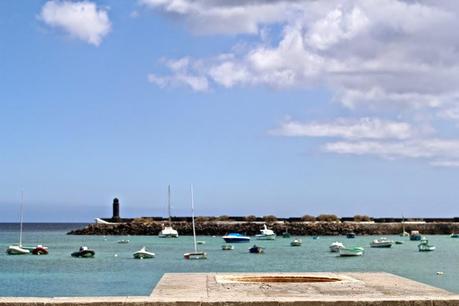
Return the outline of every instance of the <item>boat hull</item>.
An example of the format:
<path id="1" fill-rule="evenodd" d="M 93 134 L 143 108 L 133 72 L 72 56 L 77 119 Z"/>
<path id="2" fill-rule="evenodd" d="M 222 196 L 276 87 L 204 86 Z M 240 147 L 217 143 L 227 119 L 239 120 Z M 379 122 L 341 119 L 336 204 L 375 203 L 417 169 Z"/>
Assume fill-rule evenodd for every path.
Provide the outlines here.
<path id="1" fill-rule="evenodd" d="M 32 252 L 33 255 L 48 255 L 48 249 L 44 247 L 37 247 L 33 249 Z"/>
<path id="2" fill-rule="evenodd" d="M 84 250 L 82 251 L 78 251 L 71 254 L 72 257 L 81 258 L 93 258 L 95 255 L 95 251 L 91 250 Z"/>
<path id="3" fill-rule="evenodd" d="M 203 252 L 189 252 L 184 254 L 184 258 L 188 260 L 200 260 L 207 259 L 207 253 Z"/>
<path id="4" fill-rule="evenodd" d="M 154 253 L 146 252 L 137 252 L 133 254 L 133 257 L 136 259 L 150 259 L 155 257 L 155 255 Z"/>
<path id="5" fill-rule="evenodd" d="M 276 239 L 276 235 L 268 235 L 258 234 L 260 235 L 256 235 L 256 239 L 259 240 L 274 240 Z"/>
<path id="6" fill-rule="evenodd" d="M 340 249 L 339 250 L 339 255 L 343 257 L 361 256 L 363 255 L 364 251 L 364 249 L 362 248 L 342 248 Z"/>
<path id="7" fill-rule="evenodd" d="M 224 241 L 227 243 L 245 243 L 250 242 L 250 237 L 246 236 L 223 236 Z"/>
<path id="8" fill-rule="evenodd" d="M 26 255 L 30 254 L 30 251 L 19 246 L 9 246 L 6 252 L 9 255 Z"/>

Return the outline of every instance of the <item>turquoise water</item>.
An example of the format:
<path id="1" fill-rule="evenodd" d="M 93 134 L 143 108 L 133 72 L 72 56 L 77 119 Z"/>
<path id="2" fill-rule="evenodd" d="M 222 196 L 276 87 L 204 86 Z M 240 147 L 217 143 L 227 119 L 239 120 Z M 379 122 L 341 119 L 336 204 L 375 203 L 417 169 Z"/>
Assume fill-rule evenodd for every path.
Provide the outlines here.
<path id="1" fill-rule="evenodd" d="M 321 237 L 317 240 L 307 237 L 301 237 L 304 244 L 300 247 L 289 247 L 290 239 L 279 238 L 274 241 L 255 241 L 259 245 L 266 247 L 266 253 L 261 255 L 249 254 L 248 249 L 252 244 L 235 244 L 235 251 L 221 251 L 223 240 L 219 237 L 198 237 L 198 240 L 203 240 L 207 243 L 198 247 L 208 253 L 209 259 L 204 261 L 185 261 L 182 254 L 192 250 L 192 237 L 181 237 L 177 239 L 162 239 L 151 236 L 116 237 L 112 236 L 66 236 L 67 229 L 35 229 L 24 233 L 24 244 L 34 244 L 41 243 L 49 246 L 50 254 L 46 256 L 8 256 L 2 251 L 0 255 L 0 296 L 44 296 L 149 295 L 152 289 L 165 272 L 263 272 L 340 271 L 385 271 L 426 283 L 459 293 L 459 239 L 452 239 L 446 236 L 429 236 L 430 242 L 438 247 L 434 252 L 421 253 L 417 251 L 417 243 L 397 236 L 387 237 L 396 240 L 404 240 L 404 245 L 395 245 L 390 249 L 373 249 L 368 247 L 369 243 L 375 237 L 369 236 L 347 239 L 343 237 Z M 363 257 L 341 258 L 328 251 L 328 246 L 335 241 L 341 241 L 347 245 L 357 245 L 366 247 L 366 253 Z M 0 248 L 5 250 L 9 244 L 17 241 L 17 232 L 10 227 L 6 229 L 0 226 Z M 71 258 L 70 253 L 78 249 L 79 245 L 86 245 L 96 250 L 96 257 L 92 259 Z M 156 258 L 147 260 L 134 260 L 131 254 L 144 245 L 156 254 Z M 130 244 L 117 244 L 119 239 L 130 239 Z M 443 271 L 445 275 L 437 276 L 436 271 Z"/>

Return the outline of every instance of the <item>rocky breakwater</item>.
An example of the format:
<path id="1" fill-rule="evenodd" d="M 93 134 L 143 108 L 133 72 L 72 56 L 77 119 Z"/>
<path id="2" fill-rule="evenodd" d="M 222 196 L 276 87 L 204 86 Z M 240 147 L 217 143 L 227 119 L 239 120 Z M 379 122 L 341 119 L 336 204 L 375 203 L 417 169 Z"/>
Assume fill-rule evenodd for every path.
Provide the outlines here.
<path id="1" fill-rule="evenodd" d="M 354 232 L 358 235 L 395 235 L 402 232 L 402 225 L 399 223 L 352 223 L 330 222 L 292 222 L 288 223 L 276 222 L 267 225 L 279 235 L 286 231 L 293 235 L 343 235 L 350 232 Z M 158 235 L 162 228 L 162 222 L 148 221 L 139 219 L 128 223 L 110 224 L 91 224 L 81 229 L 74 230 L 68 233 L 74 235 Z M 205 221 L 207 222 L 196 222 L 196 231 L 197 235 L 224 235 L 231 232 L 237 232 L 252 236 L 259 233 L 263 223 L 257 222 Z M 417 230 L 424 234 L 449 234 L 453 232 L 459 232 L 459 223 L 419 223 L 415 224 L 405 224 L 406 231 Z M 192 226 L 190 222 L 174 222 L 173 227 L 178 231 L 180 235 L 192 235 Z"/>

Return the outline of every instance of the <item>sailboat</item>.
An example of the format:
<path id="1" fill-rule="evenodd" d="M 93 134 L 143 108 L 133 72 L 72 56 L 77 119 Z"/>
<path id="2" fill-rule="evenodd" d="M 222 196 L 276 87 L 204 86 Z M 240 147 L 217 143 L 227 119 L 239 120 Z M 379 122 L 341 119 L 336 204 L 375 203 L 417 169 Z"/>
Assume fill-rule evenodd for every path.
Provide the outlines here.
<path id="1" fill-rule="evenodd" d="M 27 249 L 22 246 L 23 223 L 23 208 L 24 204 L 23 197 L 23 192 L 21 192 L 21 196 L 20 217 L 20 225 L 19 244 L 17 245 L 10 245 L 6 251 L 8 255 L 25 255 L 30 254 L 30 250 Z"/>
<path id="2" fill-rule="evenodd" d="M 177 230 L 173 229 L 171 219 L 171 211 L 170 198 L 171 194 L 170 185 L 168 187 L 168 226 L 164 226 L 163 224 L 163 228 L 159 234 L 159 238 L 178 238 L 178 234 Z"/>
<path id="3" fill-rule="evenodd" d="M 191 184 L 190 188 L 191 194 L 191 201 L 192 221 L 193 234 L 194 248 L 194 252 L 189 252 L 184 254 L 184 258 L 187 259 L 207 259 L 207 253 L 205 252 L 198 251 L 197 247 L 196 232 L 195 228 L 194 211 L 194 200 L 193 187 Z"/>
<path id="4" fill-rule="evenodd" d="M 402 237 L 409 237 L 410 235 L 405 229 L 405 220 L 403 216 L 402 217 L 402 233 L 399 235 Z"/>

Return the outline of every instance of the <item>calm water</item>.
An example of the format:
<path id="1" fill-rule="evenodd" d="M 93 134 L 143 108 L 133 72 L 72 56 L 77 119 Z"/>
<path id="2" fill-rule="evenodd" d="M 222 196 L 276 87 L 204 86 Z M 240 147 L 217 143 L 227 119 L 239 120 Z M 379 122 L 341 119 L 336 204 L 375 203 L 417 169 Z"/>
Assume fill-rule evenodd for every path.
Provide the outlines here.
<path id="1" fill-rule="evenodd" d="M 277 271 L 281 272 L 322 271 L 385 271 L 406 277 L 459 293 L 459 239 L 452 239 L 446 236 L 429 236 L 430 242 L 438 247 L 434 252 L 421 253 L 417 251 L 417 243 L 405 240 L 403 245 L 395 245 L 390 249 L 372 249 L 367 246 L 374 237 L 369 236 L 350 239 L 343 237 L 321 237 L 317 240 L 303 236 L 303 247 L 289 247 L 290 239 L 279 238 L 274 241 L 256 241 L 260 245 L 266 247 L 266 253 L 261 255 L 248 254 L 249 244 L 235 244 L 235 251 L 221 251 L 223 240 L 219 237 L 198 237 L 207 242 L 199 248 L 208 252 L 209 259 L 205 261 L 185 261 L 182 254 L 192 250 L 192 237 L 181 237 L 177 239 L 161 239 L 150 236 L 117 237 L 111 236 L 68 236 L 64 234 L 70 229 L 81 227 L 77 225 L 37 225 L 25 224 L 24 244 L 34 244 L 41 243 L 49 246 L 50 254 L 46 256 L 9 256 L 0 251 L 0 296 L 84 296 L 107 295 L 148 295 L 165 272 L 262 272 Z M 329 244 L 338 240 L 350 245 L 366 246 L 366 253 L 363 257 L 341 258 L 328 251 Z M 17 225 L 0 224 L 0 249 L 5 250 L 9 244 L 18 241 Z M 87 245 L 96 250 L 96 259 L 76 259 L 69 255 L 81 245 Z M 148 260 L 136 260 L 132 258 L 132 253 L 144 245 L 156 253 L 156 258 Z M 119 239 L 130 239 L 130 244 L 117 244 Z M 446 272 L 441 276 L 436 276 L 437 271 Z M 401 240 L 399 236 L 387 237 L 396 240 Z"/>

